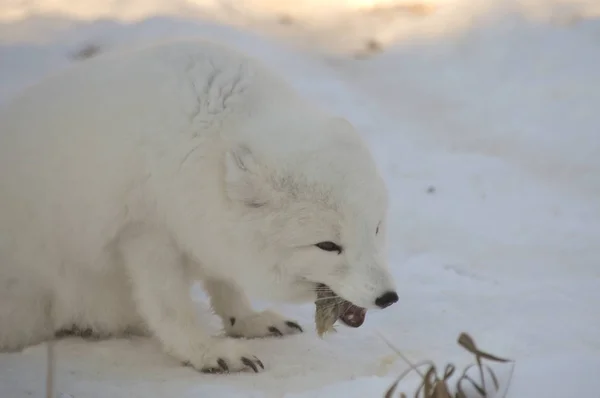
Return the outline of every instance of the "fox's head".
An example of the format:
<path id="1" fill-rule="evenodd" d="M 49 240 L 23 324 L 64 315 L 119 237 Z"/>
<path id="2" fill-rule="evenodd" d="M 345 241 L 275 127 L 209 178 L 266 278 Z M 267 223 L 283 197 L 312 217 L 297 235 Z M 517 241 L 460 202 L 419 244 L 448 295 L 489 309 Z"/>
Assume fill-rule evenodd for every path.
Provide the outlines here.
<path id="1" fill-rule="evenodd" d="M 313 301 L 315 289 L 320 284 L 326 285 L 338 296 L 364 308 L 385 308 L 398 300 L 393 279 L 388 269 L 385 252 L 387 225 L 388 196 L 386 186 L 366 145 L 350 123 L 343 119 L 287 120 L 283 123 L 270 122 L 262 128 L 271 130 L 269 134 L 262 131 L 241 142 L 237 142 L 226 152 L 224 174 L 226 196 L 242 221 L 242 239 L 249 243 L 245 250 L 254 269 L 263 269 L 263 274 L 273 276 L 262 288 L 270 290 L 279 297 L 302 297 Z"/>

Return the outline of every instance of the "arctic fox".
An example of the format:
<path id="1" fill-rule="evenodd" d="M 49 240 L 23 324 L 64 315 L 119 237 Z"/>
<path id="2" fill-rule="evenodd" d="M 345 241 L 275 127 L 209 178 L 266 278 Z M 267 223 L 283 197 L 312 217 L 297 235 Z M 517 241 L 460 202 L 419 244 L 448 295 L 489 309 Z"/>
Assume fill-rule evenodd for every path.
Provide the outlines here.
<path id="1" fill-rule="evenodd" d="M 238 336 L 249 338 L 302 332 L 300 324 L 272 312 L 253 310 L 248 297 L 297 303 L 315 301 L 317 286 L 326 285 L 339 296 L 363 308 L 384 308 L 399 300 L 384 256 L 388 199 L 386 186 L 365 143 L 349 122 L 302 98 L 280 77 L 257 60 L 221 44 L 188 38 L 97 57 L 70 67 L 25 90 L 0 112 L 0 351 L 16 350 L 51 339 L 64 331 L 85 331 L 101 337 L 135 332 L 157 338 L 165 352 L 203 372 L 263 371 L 264 365 Z M 196 280 L 202 283 L 215 313 L 222 319 L 227 337 L 212 336 L 199 322 L 189 289 Z"/>

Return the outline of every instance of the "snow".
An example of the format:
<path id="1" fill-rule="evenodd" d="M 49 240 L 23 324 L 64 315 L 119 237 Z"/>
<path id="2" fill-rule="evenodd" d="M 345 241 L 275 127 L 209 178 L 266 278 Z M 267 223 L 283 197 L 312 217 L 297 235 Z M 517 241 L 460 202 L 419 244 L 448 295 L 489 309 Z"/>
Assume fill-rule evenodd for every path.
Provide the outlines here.
<path id="1" fill-rule="evenodd" d="M 362 60 L 352 56 L 365 40 L 352 32 L 343 46 L 322 28 L 285 34 L 285 28 L 256 19 L 223 21 L 228 17 L 205 1 L 130 1 L 110 3 L 89 0 L 72 9 L 87 9 L 85 16 L 68 12 L 67 2 L 12 2 L 0 1 L 0 102 L 5 102 L 22 88 L 73 62 L 68 56 L 87 43 L 99 43 L 103 51 L 159 38 L 192 35 L 218 38 L 261 57 L 283 73 L 301 92 L 347 117 L 361 129 L 375 153 L 388 182 L 392 199 L 389 260 L 399 284 L 400 302 L 387 310 L 370 312 L 363 327 L 354 330 L 340 326 L 337 333 L 319 340 L 312 328 L 313 305 L 295 306 L 265 303 L 299 320 L 308 332 L 298 336 L 250 342 L 268 368 L 263 374 L 201 375 L 165 356 L 153 342 L 143 339 L 86 342 L 74 339 L 57 343 L 57 396 L 86 397 L 379 397 L 406 367 L 380 337 L 380 333 L 413 361 L 433 359 L 441 370 L 449 361 L 461 368 L 473 359 L 455 343 L 460 332 L 468 331 L 483 350 L 517 361 L 507 398 L 597 396 L 600 390 L 600 320 L 597 309 L 600 298 L 600 148 L 600 22 L 597 1 L 428 1 L 443 10 L 440 15 L 401 17 L 406 23 L 373 24 L 366 16 L 362 32 L 370 31 L 384 45 L 384 51 Z M 21 353 L 0 354 L 0 397 L 43 396 L 46 347 L 40 344 Z M 317 10 L 305 0 L 296 18 L 307 22 L 319 15 L 354 11 L 352 29 L 362 20 L 360 10 L 375 2 L 334 2 Z M 257 15 L 268 15 L 271 1 L 244 2 Z M 207 311 L 204 295 L 197 293 L 201 311 L 217 333 L 219 321 Z M 503 384 L 508 380 L 509 366 L 493 364 Z M 184 18 L 191 7 L 204 7 L 205 17 Z M 399 389 L 410 392 L 417 379 L 411 374 Z M 132 12 L 120 17 L 119 6 Z"/>

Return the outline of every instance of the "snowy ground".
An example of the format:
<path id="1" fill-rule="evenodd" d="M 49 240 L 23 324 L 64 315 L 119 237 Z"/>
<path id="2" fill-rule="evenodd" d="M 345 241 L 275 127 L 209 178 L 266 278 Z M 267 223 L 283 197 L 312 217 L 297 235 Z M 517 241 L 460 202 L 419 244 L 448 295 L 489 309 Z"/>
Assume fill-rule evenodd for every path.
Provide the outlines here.
<path id="1" fill-rule="evenodd" d="M 472 359 L 455 344 L 460 331 L 468 331 L 483 349 L 517 361 L 507 398 L 556 398 L 600 395 L 600 185 L 600 19 L 594 20 L 595 2 L 521 1 L 537 14 L 508 12 L 478 13 L 446 25 L 439 15 L 402 17 L 423 29 L 405 30 L 402 39 L 388 34 L 393 25 L 381 25 L 372 35 L 388 38 L 385 51 L 363 60 L 347 55 L 327 55 L 323 48 L 297 47 L 248 33 L 252 23 L 232 28 L 208 20 L 185 20 L 175 15 L 123 22 L 111 17 L 96 21 L 91 17 L 27 15 L 22 2 L 3 3 L 0 26 L 0 102 L 46 74 L 72 62 L 68 56 L 86 43 L 95 42 L 108 49 L 152 39 L 186 35 L 202 35 L 231 43 L 260 56 L 282 72 L 300 91 L 349 118 L 365 133 L 388 180 L 392 197 L 389 257 L 400 287 L 401 302 L 387 310 L 370 313 L 364 326 L 355 330 L 340 328 L 338 333 L 321 340 L 311 330 L 313 306 L 274 306 L 299 319 L 309 331 L 302 336 L 251 342 L 267 365 L 266 373 L 216 376 L 198 374 L 162 354 L 152 342 L 146 340 L 89 342 L 68 339 L 57 344 L 57 391 L 77 397 L 381 397 L 395 376 L 407 368 L 378 336 L 380 332 L 413 361 L 432 359 L 442 365 L 451 360 L 462 366 Z M 17 354 L 0 354 L 0 398 L 40 397 L 44 388 L 45 345 Z M 312 43 L 318 30 L 304 36 L 295 31 L 294 44 Z M 353 35 L 344 48 L 358 48 L 365 42 Z M 219 328 L 199 294 L 203 315 Z M 504 381 L 508 375 L 508 366 L 495 366 Z M 269 29 L 261 27 L 273 37 L 286 28 Z M 469 10 L 482 9 L 481 2 L 472 1 Z M 7 14 L 25 16 L 23 21 L 8 18 Z M 414 377 L 404 387 L 414 386 Z"/>

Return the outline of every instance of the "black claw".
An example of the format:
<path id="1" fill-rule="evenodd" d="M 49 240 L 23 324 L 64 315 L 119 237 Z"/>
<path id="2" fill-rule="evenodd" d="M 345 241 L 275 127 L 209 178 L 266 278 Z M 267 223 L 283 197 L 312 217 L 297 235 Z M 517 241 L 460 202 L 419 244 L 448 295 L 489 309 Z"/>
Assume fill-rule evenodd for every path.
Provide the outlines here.
<path id="1" fill-rule="evenodd" d="M 255 362 L 263 369 L 265 369 L 265 368 L 261 360 L 256 357 L 254 357 Z"/>
<path id="2" fill-rule="evenodd" d="M 242 357 L 241 360 L 243 364 L 253 369 L 255 373 L 257 373 L 259 372 L 257 367 L 256 366 L 253 361 L 245 357 Z"/>
<path id="3" fill-rule="evenodd" d="M 221 369 L 225 371 L 226 372 L 230 371 L 229 370 L 228 366 L 225 360 L 221 358 L 220 357 L 217 361 L 217 362 Z"/>
<path id="4" fill-rule="evenodd" d="M 277 328 L 272 326 L 268 329 L 273 335 L 278 336 L 283 336 L 283 333 Z"/>
<path id="5" fill-rule="evenodd" d="M 291 328 L 299 330 L 301 332 L 303 332 L 303 330 L 301 326 L 295 322 L 291 321 L 286 321 L 286 325 Z"/>
<path id="6" fill-rule="evenodd" d="M 231 317 L 230 320 L 231 327 L 232 325 L 233 327 L 236 322 L 236 318 L 235 317 Z"/>

